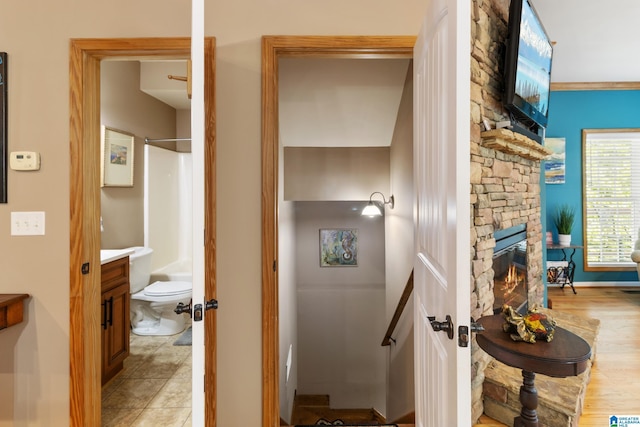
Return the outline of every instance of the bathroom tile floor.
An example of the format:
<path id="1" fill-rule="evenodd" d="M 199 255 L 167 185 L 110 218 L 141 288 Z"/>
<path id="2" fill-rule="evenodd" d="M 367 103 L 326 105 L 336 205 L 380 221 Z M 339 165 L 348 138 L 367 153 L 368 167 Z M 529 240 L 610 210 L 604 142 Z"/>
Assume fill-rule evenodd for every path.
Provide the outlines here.
<path id="1" fill-rule="evenodd" d="M 139 336 L 131 333 L 129 357 L 125 360 L 123 371 L 102 388 L 102 427 L 131 426 L 176 427 L 191 426 L 191 346 L 174 346 L 173 342 L 181 335 L 165 336 Z"/>

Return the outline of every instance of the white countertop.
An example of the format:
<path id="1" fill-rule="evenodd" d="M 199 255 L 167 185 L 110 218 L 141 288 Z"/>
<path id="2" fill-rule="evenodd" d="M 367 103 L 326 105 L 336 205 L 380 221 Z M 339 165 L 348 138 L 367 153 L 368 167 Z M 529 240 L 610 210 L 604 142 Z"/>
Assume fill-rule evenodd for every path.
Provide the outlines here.
<path id="1" fill-rule="evenodd" d="M 134 249 L 106 249 L 100 251 L 101 265 L 114 261 L 134 253 Z"/>

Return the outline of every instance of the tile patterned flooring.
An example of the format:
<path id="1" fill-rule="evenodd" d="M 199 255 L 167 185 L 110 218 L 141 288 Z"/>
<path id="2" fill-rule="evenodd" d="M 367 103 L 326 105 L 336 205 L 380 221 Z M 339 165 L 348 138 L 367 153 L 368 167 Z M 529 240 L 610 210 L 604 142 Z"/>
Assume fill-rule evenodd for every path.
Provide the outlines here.
<path id="1" fill-rule="evenodd" d="M 174 346 L 173 342 L 181 335 L 165 336 L 139 336 L 131 334 L 129 357 L 125 360 L 123 371 L 102 388 L 102 427 L 132 426 L 175 427 L 191 426 L 191 346 Z"/>

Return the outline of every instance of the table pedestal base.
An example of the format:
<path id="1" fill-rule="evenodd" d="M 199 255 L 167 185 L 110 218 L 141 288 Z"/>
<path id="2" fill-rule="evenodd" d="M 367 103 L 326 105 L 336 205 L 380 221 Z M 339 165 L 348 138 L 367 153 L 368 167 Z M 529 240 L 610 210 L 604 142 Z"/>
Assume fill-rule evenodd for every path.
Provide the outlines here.
<path id="1" fill-rule="evenodd" d="M 522 370 L 523 384 L 520 389 L 520 402 L 522 406 L 520 415 L 514 419 L 514 427 L 539 427 L 539 423 L 536 410 L 538 405 L 538 395 L 535 386 L 535 373 L 526 370 Z"/>

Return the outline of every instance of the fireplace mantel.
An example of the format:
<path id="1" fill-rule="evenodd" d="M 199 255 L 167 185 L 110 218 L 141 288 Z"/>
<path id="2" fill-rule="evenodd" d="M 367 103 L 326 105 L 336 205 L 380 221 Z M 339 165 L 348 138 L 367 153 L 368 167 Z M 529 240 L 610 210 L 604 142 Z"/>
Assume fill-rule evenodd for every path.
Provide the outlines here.
<path id="1" fill-rule="evenodd" d="M 482 145 L 496 150 L 510 154 L 518 155 L 524 158 L 536 161 L 542 160 L 553 153 L 551 150 L 543 146 L 523 135 L 511 131 L 507 129 L 497 129 L 481 132 L 482 141 Z"/>

